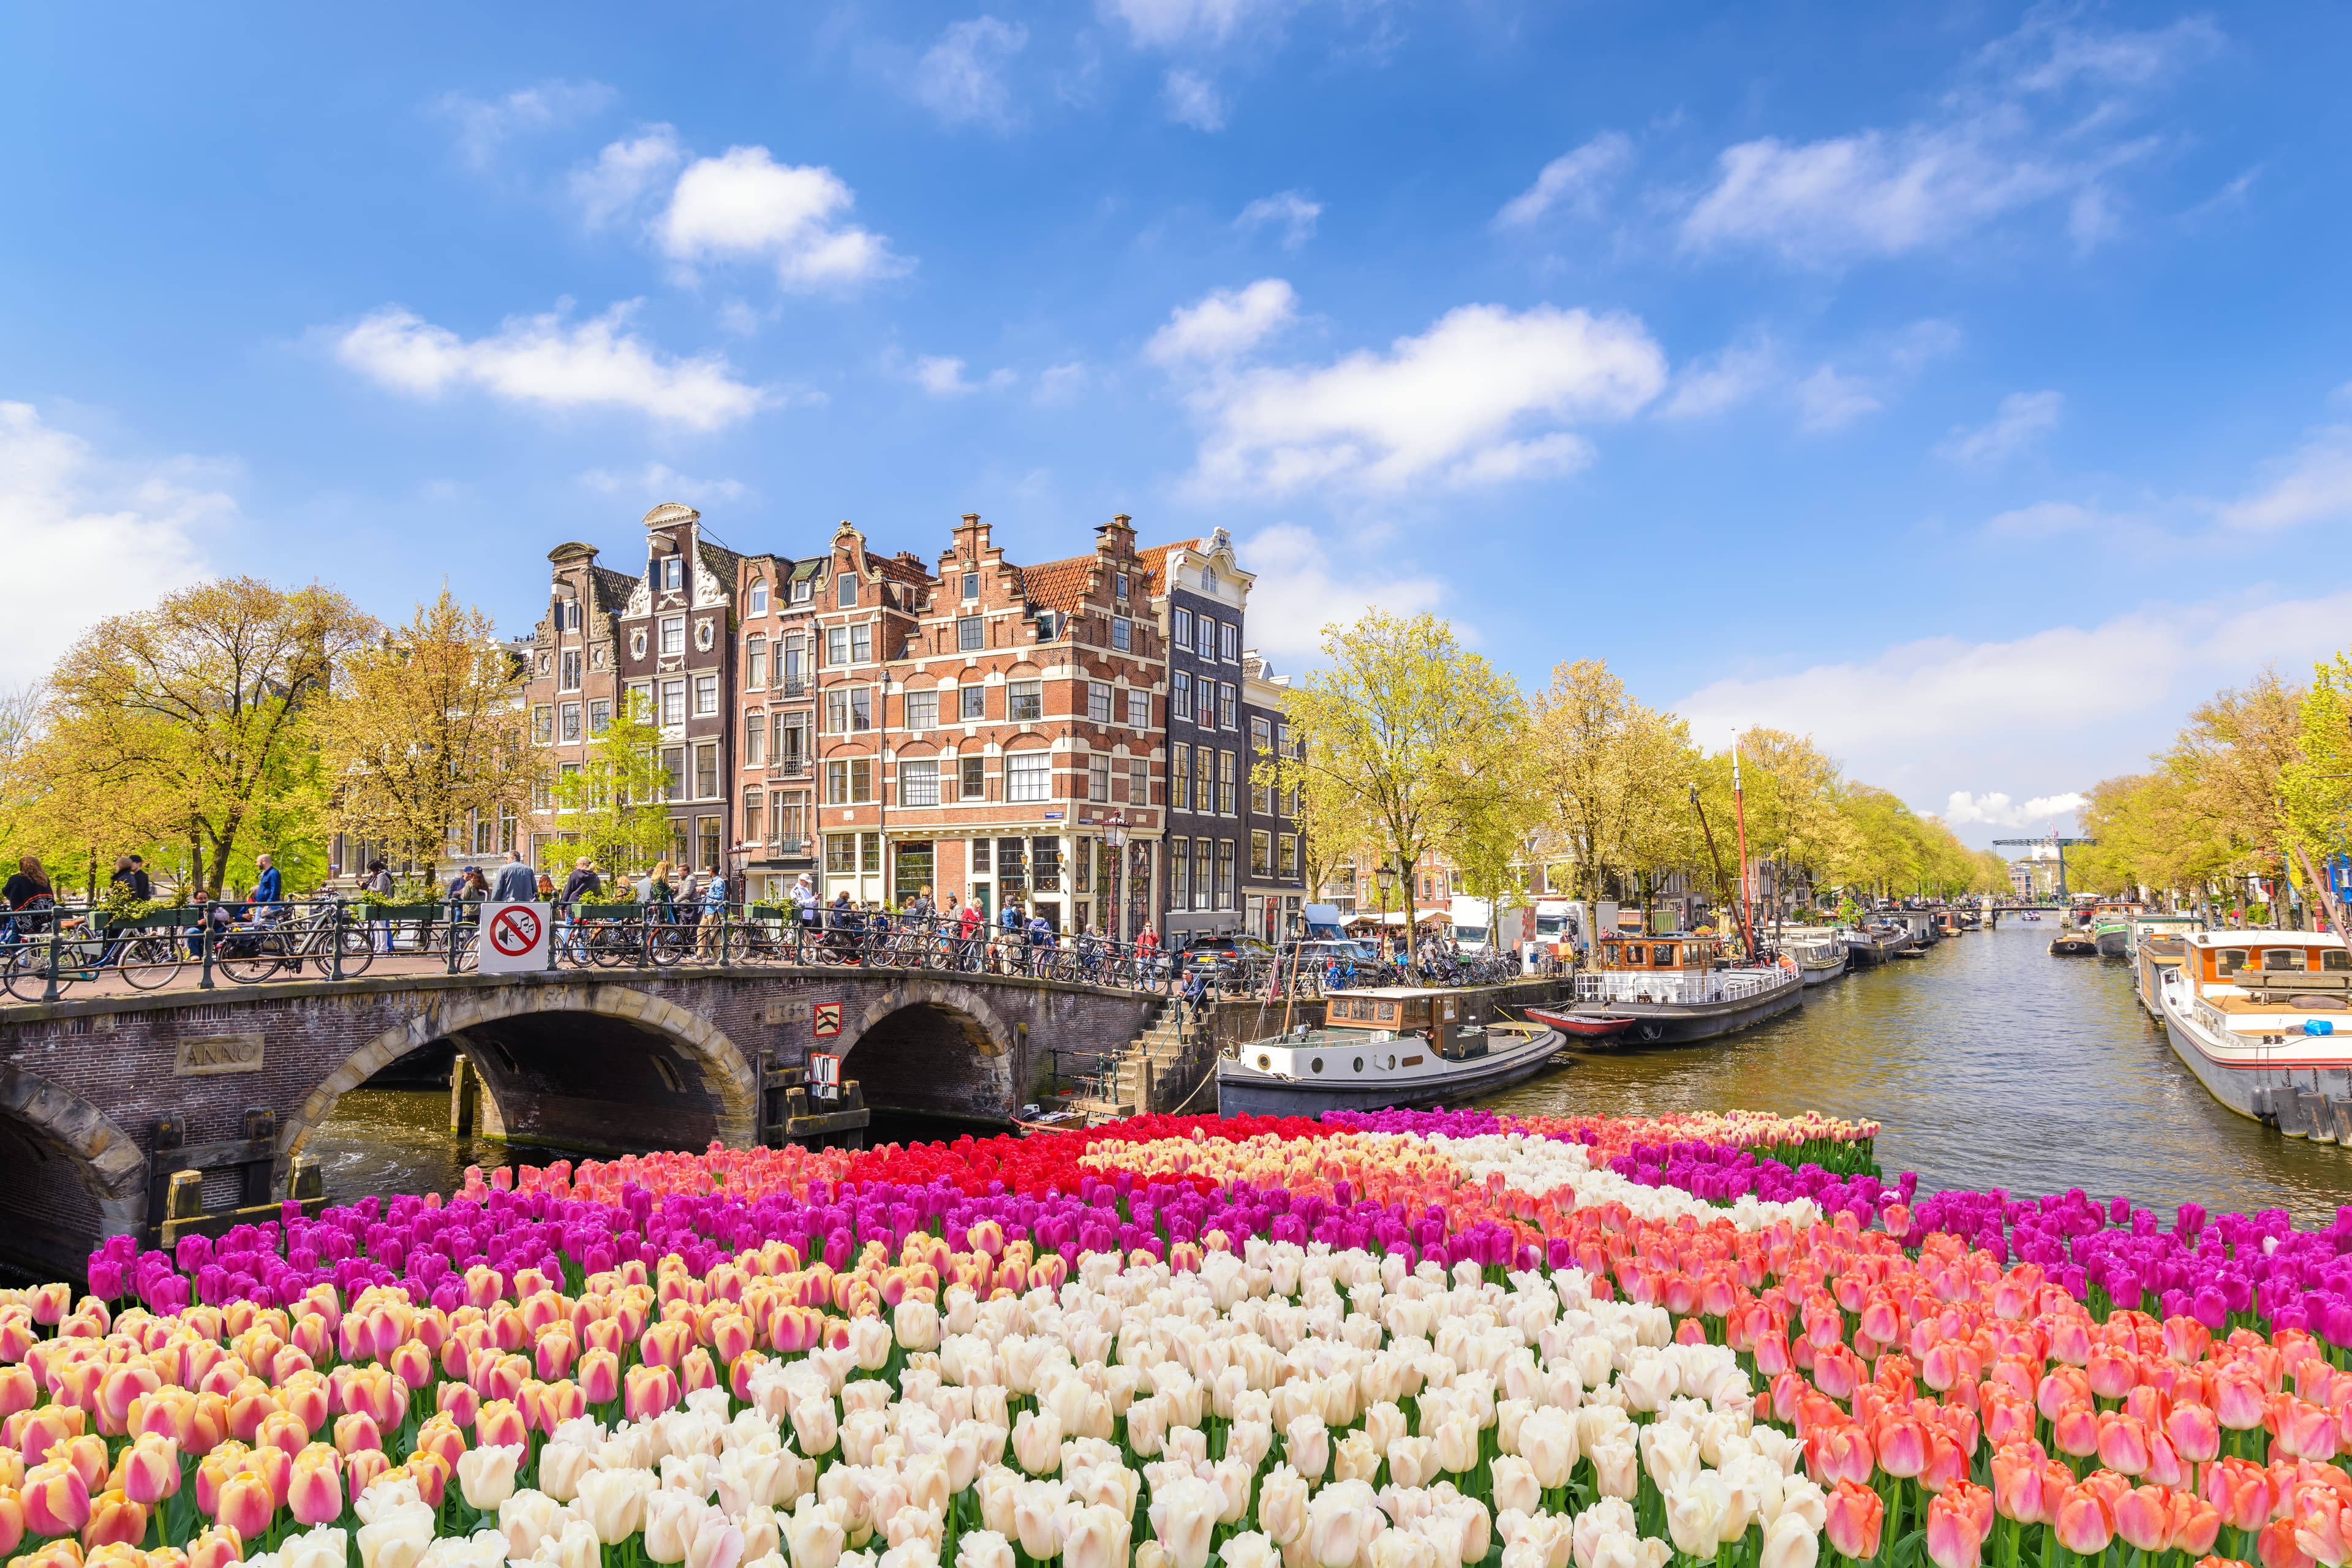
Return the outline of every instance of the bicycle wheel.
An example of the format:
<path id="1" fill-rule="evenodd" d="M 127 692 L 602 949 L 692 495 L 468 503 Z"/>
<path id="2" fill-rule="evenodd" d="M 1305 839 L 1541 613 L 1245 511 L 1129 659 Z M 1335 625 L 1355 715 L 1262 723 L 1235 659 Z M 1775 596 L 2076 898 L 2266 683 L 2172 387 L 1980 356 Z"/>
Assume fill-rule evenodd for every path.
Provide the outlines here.
<path id="1" fill-rule="evenodd" d="M 478 932 L 475 927 L 451 927 L 448 934 L 449 940 L 456 949 L 455 971 L 458 973 L 476 973 L 478 967 Z"/>
<path id="2" fill-rule="evenodd" d="M 34 943 L 26 943 L 11 948 L 4 966 L 0 966 L 0 984 L 13 998 L 22 1002 L 38 1002 L 45 996 L 47 976 L 46 949 Z M 61 988 L 67 982 L 62 971 L 59 979 Z"/>
<path id="3" fill-rule="evenodd" d="M 233 932 L 220 939 L 215 946 L 215 967 L 234 983 L 249 984 L 266 981 L 278 972 L 287 954 L 286 940 L 278 932 Z"/>
<path id="4" fill-rule="evenodd" d="M 173 937 L 150 934 L 128 940 L 117 958 L 117 968 L 122 979 L 136 989 L 148 990 L 163 987 L 177 977 L 185 961 Z"/>
<path id="5" fill-rule="evenodd" d="M 348 925 L 341 928 L 331 939 L 341 955 L 341 971 L 346 979 L 364 973 L 371 967 L 375 952 L 373 934 L 364 925 Z"/>
<path id="6" fill-rule="evenodd" d="M 657 967 L 670 967 L 677 965 L 687 955 L 690 948 L 690 928 L 685 928 L 687 934 L 682 934 L 682 928 L 670 924 L 654 926 L 650 933 L 651 961 Z"/>

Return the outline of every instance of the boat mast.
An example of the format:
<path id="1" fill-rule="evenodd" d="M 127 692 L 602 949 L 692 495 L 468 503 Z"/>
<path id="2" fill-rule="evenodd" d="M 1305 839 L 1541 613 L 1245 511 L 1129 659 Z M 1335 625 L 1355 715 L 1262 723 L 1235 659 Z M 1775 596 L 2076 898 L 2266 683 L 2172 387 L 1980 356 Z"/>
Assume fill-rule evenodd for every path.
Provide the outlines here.
<path id="1" fill-rule="evenodd" d="M 1749 866 L 1744 824 L 1744 805 L 1740 775 L 1738 742 L 1735 734 L 1732 750 L 1732 777 L 1739 862 L 1739 886 L 1741 931 L 1750 962 L 1758 956 L 1750 923 Z"/>

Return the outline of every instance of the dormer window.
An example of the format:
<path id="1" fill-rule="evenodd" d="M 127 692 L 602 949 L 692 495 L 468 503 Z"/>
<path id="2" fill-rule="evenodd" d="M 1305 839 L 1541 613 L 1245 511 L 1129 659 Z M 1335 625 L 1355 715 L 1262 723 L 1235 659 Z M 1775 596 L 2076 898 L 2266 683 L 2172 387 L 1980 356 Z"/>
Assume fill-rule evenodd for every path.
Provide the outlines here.
<path id="1" fill-rule="evenodd" d="M 812 595 L 812 582 L 806 579 L 798 579 L 792 585 L 792 602 L 797 605 L 808 603 Z"/>
<path id="2" fill-rule="evenodd" d="M 837 607 L 844 608 L 855 607 L 858 601 L 857 580 L 853 573 L 842 573 L 837 579 Z"/>
<path id="3" fill-rule="evenodd" d="M 680 557 L 671 556 L 656 563 L 656 570 L 659 585 L 664 591 L 677 591 L 683 587 L 683 561 Z"/>
<path id="4" fill-rule="evenodd" d="M 1202 576 L 1202 586 L 1204 593 L 1216 593 L 1218 584 L 1217 576 L 1213 568 L 1204 568 Z"/>
<path id="5" fill-rule="evenodd" d="M 751 584 L 749 595 L 748 613 L 755 616 L 766 615 L 769 607 L 769 590 L 765 578 L 755 578 Z"/>

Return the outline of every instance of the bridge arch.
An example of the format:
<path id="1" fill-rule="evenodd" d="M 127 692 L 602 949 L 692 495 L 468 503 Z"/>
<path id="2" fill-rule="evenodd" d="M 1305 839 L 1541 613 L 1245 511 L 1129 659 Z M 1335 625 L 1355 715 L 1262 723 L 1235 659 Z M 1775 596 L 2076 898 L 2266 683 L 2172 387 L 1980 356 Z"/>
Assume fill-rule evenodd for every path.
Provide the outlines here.
<path id="1" fill-rule="evenodd" d="M 35 1072 L 0 1062 L 0 1148 L 11 1174 L 0 1203 L 0 1230 L 7 1233 L 10 1248 L 28 1258 L 75 1259 L 93 1232 L 101 1237 L 136 1233 L 145 1216 L 147 1161 L 131 1137 L 96 1106 Z"/>
<path id="2" fill-rule="evenodd" d="M 1016 1104 L 1022 1031 L 1004 1013 L 990 986 L 920 973 L 907 975 L 847 1017 L 840 1038 L 827 1043 L 844 1058 L 843 1076 L 859 1081 L 866 1104 L 877 1109 L 987 1121 L 1008 1121 Z"/>
<path id="3" fill-rule="evenodd" d="M 509 1138 L 591 1150 L 610 1146 L 614 1126 L 629 1127 L 646 1147 L 692 1148 L 716 1138 L 739 1145 L 753 1139 L 758 1096 L 750 1062 L 730 1038 L 709 1020 L 658 996 L 615 984 L 578 984 L 429 993 L 415 1015 L 361 1046 L 319 1084 L 280 1132 L 280 1152 L 289 1158 L 305 1145 L 341 1097 L 399 1058 L 436 1039 L 451 1040 L 478 1073 Z"/>

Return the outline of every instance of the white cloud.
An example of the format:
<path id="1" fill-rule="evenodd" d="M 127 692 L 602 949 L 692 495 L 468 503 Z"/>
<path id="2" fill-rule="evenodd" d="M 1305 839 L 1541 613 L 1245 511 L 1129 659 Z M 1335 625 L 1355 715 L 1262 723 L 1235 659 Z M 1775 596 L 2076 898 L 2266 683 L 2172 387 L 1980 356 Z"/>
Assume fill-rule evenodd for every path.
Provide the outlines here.
<path id="1" fill-rule="evenodd" d="M 1778 353 L 1769 340 L 1759 338 L 1727 346 L 1715 353 L 1688 363 L 1675 377 L 1672 394 L 1659 408 L 1659 416 L 1671 418 L 1705 417 L 1746 403 L 1777 384 L 1784 374 Z"/>
<path id="2" fill-rule="evenodd" d="M 602 110 L 615 96 L 612 88 L 595 80 L 576 83 L 557 79 L 486 100 L 456 92 L 445 93 L 434 105 L 437 111 L 456 123 L 458 150 L 467 163 L 478 170 L 488 166 L 501 144 L 517 134 L 563 127 Z"/>
<path id="3" fill-rule="evenodd" d="M 205 574 L 206 537 L 237 519 L 237 504 L 220 487 L 230 465 L 186 456 L 148 464 L 108 459 L 81 437 L 46 423 L 32 404 L 0 401 L 0 545 L 22 584 L 69 585 L 70 591 L 20 591 L 0 627 L 0 682 L 18 684 L 47 675 L 71 642 L 99 618 L 142 607 L 164 592 L 185 585 Z"/>
<path id="4" fill-rule="evenodd" d="M 2077 790 L 2016 802 L 2005 792 L 1989 792 L 1980 795 L 1963 790 L 1951 792 L 1940 815 L 1948 826 L 1979 826 L 2010 828 L 2047 826 L 2054 817 L 2070 816 L 2088 803 L 2088 796 Z"/>
<path id="5" fill-rule="evenodd" d="M 736 146 L 719 157 L 699 158 L 680 175 L 657 228 L 664 251 L 683 264 L 709 259 L 755 259 L 772 264 L 782 287 L 798 290 L 845 286 L 902 272 L 909 264 L 892 253 L 886 239 L 843 220 L 856 199 L 849 186 L 826 167 L 778 164 L 764 146 Z"/>
<path id="6" fill-rule="evenodd" d="M 1712 682 L 1675 704 L 1706 744 L 1723 745 L 1735 730 L 1760 724 L 1811 735 L 1856 778 L 1897 791 L 1920 810 L 1944 810 L 1955 787 L 1989 773 L 2026 783 L 2026 811 L 2101 778 L 2146 767 L 2147 754 L 2164 746 L 2189 707 L 2221 688 L 2242 683 L 2268 663 L 2290 672 L 2340 647 L 2352 608 L 2352 591 L 2294 600 L 2259 590 L 2200 603 L 2148 605 L 2094 626 L 2058 626 L 2004 639 L 1976 641 L 1945 636 L 1892 646 L 1876 654 L 1776 673 L 1732 677 Z"/>
<path id="7" fill-rule="evenodd" d="M 601 228 L 632 215 L 642 200 L 667 179 L 685 155 L 674 128 L 665 123 L 643 128 L 636 136 L 614 141 L 603 148 L 594 163 L 574 170 L 569 180 L 571 192 L 588 227 Z"/>
<path id="8" fill-rule="evenodd" d="M 2317 429 L 2292 456 L 2271 467 L 2269 480 L 2260 489 L 2222 508 L 2221 520 L 2230 528 L 2248 531 L 2273 531 L 2313 522 L 2352 518 L 2352 425 L 2338 425 Z"/>
<path id="9" fill-rule="evenodd" d="M 1318 658 L 1321 628 L 1328 624 L 1350 622 L 1374 605 L 1393 614 L 1410 615 L 1439 607 L 1445 595 L 1444 584 L 1433 577 L 1412 571 L 1382 570 L 1389 552 L 1365 550 L 1354 542 L 1336 545 L 1301 525 L 1280 522 L 1236 543 L 1236 556 L 1256 579 L 1251 592 L 1250 633 L 1260 650 L 1280 660 L 1308 663 Z"/>
<path id="10" fill-rule="evenodd" d="M 1296 320 L 1296 293 L 1286 280 L 1265 278 L 1237 290 L 1214 290 L 1193 307 L 1180 308 L 1145 346 L 1145 358 L 1166 367 L 1187 361 L 1223 362 L 1240 356 Z"/>
<path id="11" fill-rule="evenodd" d="M 2094 507 L 2068 501 L 2043 501 L 2000 512 L 1987 521 L 1986 530 L 1994 534 L 2023 538 L 2038 538 L 2126 526 L 2132 521 Z"/>
<path id="12" fill-rule="evenodd" d="M 2030 393 L 2014 393 L 2003 398 L 1992 421 L 1975 430 L 1956 426 L 1946 440 L 1936 447 L 1937 455 L 1961 466 L 1982 466 L 2000 462 L 2056 427 L 2063 415 L 2064 395 L 2053 389 Z"/>
<path id="13" fill-rule="evenodd" d="M 962 396 L 983 389 L 1000 389 L 1012 384 L 1017 378 L 1010 368 L 1000 368 L 982 380 L 976 381 L 966 377 L 966 362 L 961 358 L 945 356 L 919 356 L 913 362 L 911 375 L 916 384 L 932 397 L 947 398 Z"/>
<path id="14" fill-rule="evenodd" d="M 1213 82 L 1192 69 L 1172 68 L 1167 74 L 1164 84 L 1164 104 L 1170 120 L 1202 132 L 1219 132 L 1225 123 L 1226 107 Z"/>
<path id="15" fill-rule="evenodd" d="M 666 424 L 709 431 L 738 423 L 773 399 L 770 391 L 740 380 L 723 356 L 713 353 L 681 359 L 666 354 L 626 328 L 635 302 L 631 300 L 589 321 L 574 322 L 557 313 L 508 319 L 495 335 L 468 341 L 398 306 L 385 306 L 338 336 L 334 352 L 345 364 L 391 391 L 419 398 L 433 398 L 457 385 L 471 385 L 508 402 L 551 409 L 616 408 L 635 411 Z"/>
<path id="16" fill-rule="evenodd" d="M 1076 396 L 1090 382 L 1089 373 L 1082 363 L 1072 362 L 1048 367 L 1039 374 L 1035 398 L 1041 405 L 1064 403 Z"/>
<path id="17" fill-rule="evenodd" d="M 2063 204 L 2068 228 L 2079 247 L 2110 237 L 2120 226 L 2120 205 L 2110 177 L 2156 147 L 2158 138 L 2126 131 L 2146 95 L 2219 39 L 2210 24 L 2196 18 L 2148 34 L 2078 28 L 2047 7 L 1983 53 L 1937 115 L 1898 128 L 1870 128 L 1802 142 L 1764 136 L 1725 148 L 1708 182 L 1682 214 L 1681 241 L 1694 250 L 1758 247 L 1803 266 L 1828 267 L 1945 247 L 1997 221 L 2046 205 Z"/>
<path id="18" fill-rule="evenodd" d="M 661 463 L 652 461 L 640 471 L 619 473 L 595 468 L 582 475 L 582 482 L 604 494 L 634 496 L 653 500 L 674 500 L 699 505 L 713 500 L 740 501 L 751 493 L 746 486 L 731 479 L 705 479 L 684 475 Z"/>
<path id="19" fill-rule="evenodd" d="M 1164 47 L 1220 45 L 1258 18 L 1276 16 L 1288 8 L 1288 0 L 1103 0 L 1102 10 L 1126 24 L 1137 46 Z"/>
<path id="20" fill-rule="evenodd" d="M 1278 224 L 1283 227 L 1282 247 L 1286 250 L 1297 250 L 1313 237 L 1323 207 L 1297 190 L 1287 190 L 1248 203 L 1236 220 L 1236 227 L 1247 233 L 1267 224 Z"/>
<path id="21" fill-rule="evenodd" d="M 1020 119 L 1003 74 L 1005 66 L 1026 47 L 1027 29 L 984 15 L 950 25 L 917 64 L 910 85 L 915 99 L 950 125 L 975 124 L 1001 131 L 1011 129 Z"/>
<path id="22" fill-rule="evenodd" d="M 1195 481 L 1202 490 L 1280 493 L 1328 482 L 1381 490 L 1430 479 L 1472 483 L 1562 470 L 1591 459 L 1591 449 L 1566 424 L 1628 416 L 1658 395 L 1667 380 L 1664 355 L 1637 319 L 1538 306 L 1518 314 L 1497 306 L 1472 305 L 1453 310 L 1420 336 L 1398 338 L 1385 353 L 1361 350 L 1327 365 L 1216 371 L 1190 389 L 1189 401 L 1207 426 Z"/>
<path id="23" fill-rule="evenodd" d="M 1498 228 L 1528 226 L 1557 207 L 1587 218 L 1598 216 L 1600 197 L 1633 159 L 1633 145 L 1629 138 L 1618 132 L 1606 132 L 1546 164 L 1532 185 L 1502 207 L 1494 221 Z"/>
<path id="24" fill-rule="evenodd" d="M 1798 384 L 1795 390 L 1799 406 L 1801 428 L 1812 434 L 1836 431 L 1883 407 L 1883 400 L 1867 379 L 1843 374 L 1825 363 Z"/>

